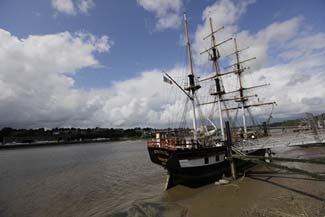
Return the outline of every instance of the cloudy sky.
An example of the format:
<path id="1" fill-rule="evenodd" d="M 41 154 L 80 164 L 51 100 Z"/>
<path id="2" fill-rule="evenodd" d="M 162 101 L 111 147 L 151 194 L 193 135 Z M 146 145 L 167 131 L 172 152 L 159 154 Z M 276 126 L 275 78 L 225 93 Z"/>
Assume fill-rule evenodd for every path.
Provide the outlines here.
<path id="1" fill-rule="evenodd" d="M 222 41 L 233 35 L 237 38 L 240 48 L 249 47 L 242 55 L 243 59 L 254 56 L 258 59 L 249 63 L 250 69 L 244 77 L 245 86 L 263 83 L 272 83 L 267 89 L 257 90 L 261 101 L 277 101 L 273 116 L 278 119 L 294 117 L 305 112 L 321 113 L 325 111 L 325 12 L 325 4 L 323 0 L 304 1 L 276 0 L 272 1 L 252 0 L 224 0 L 218 1 L 206 0 L 202 1 L 188 0 L 132 0 L 128 1 L 110 0 L 35 0 L 26 1 L 10 0 L 0 0 L 0 127 L 124 127 L 145 126 L 158 127 L 167 126 L 180 116 L 184 100 L 180 94 L 174 94 L 175 88 L 162 82 L 162 71 L 170 72 L 181 84 L 187 69 L 186 54 L 182 21 L 183 11 L 187 12 L 193 51 L 195 71 L 202 76 L 210 74 L 212 69 L 207 57 L 199 53 L 210 45 L 208 40 L 201 40 L 209 31 L 207 18 L 212 17 L 215 29 L 225 25 L 224 30 L 217 35 L 217 41 Z M 220 53 L 225 56 L 233 51 L 233 42 L 220 47 Z M 236 88 L 237 83 L 226 78 L 225 82 L 230 90 Z M 256 110 L 257 115 L 268 117 L 268 108 Z M 221 63 L 232 62 L 222 58 Z"/>

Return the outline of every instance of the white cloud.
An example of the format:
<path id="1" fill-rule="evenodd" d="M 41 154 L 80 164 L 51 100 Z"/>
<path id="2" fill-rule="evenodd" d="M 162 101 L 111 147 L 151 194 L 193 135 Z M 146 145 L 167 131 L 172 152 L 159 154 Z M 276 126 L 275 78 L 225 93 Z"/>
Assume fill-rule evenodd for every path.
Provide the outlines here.
<path id="1" fill-rule="evenodd" d="M 90 9 L 95 6 L 94 1 L 95 0 L 74 0 L 76 1 L 70 0 L 52 0 L 52 6 L 56 11 L 67 14 L 68 15 L 75 15 L 79 12 L 78 11 L 81 13 L 87 14 L 89 10 Z"/>
<path id="2" fill-rule="evenodd" d="M 150 12 L 154 13 L 157 19 L 156 28 L 156 30 L 160 30 L 159 31 L 171 28 L 178 28 L 181 23 L 182 18 L 181 15 L 182 1 L 180 0 L 137 0 L 137 3 L 141 6 L 146 10 Z"/>
<path id="3" fill-rule="evenodd" d="M 99 96 L 98 100 L 102 103 L 102 109 L 98 110 L 97 114 L 98 120 L 104 121 L 102 125 L 115 126 L 166 126 L 170 122 L 176 121 L 174 115 L 179 113 L 183 105 L 179 101 L 185 98 L 174 87 L 162 82 L 162 72 L 157 70 L 152 70 L 141 73 L 138 77 L 124 81 L 115 82 L 111 88 L 93 92 L 93 94 Z M 176 68 L 169 71 L 170 74 L 175 74 L 179 68 Z"/>
<path id="4" fill-rule="evenodd" d="M 255 34 L 249 34 L 249 32 L 245 31 L 238 32 L 236 36 L 238 43 L 242 48 L 248 45 L 251 48 L 246 52 L 242 52 L 242 60 L 253 56 L 257 57 L 257 60 L 249 63 L 252 70 L 259 69 L 266 65 L 269 59 L 271 61 L 270 54 L 270 48 L 281 48 L 292 39 L 296 37 L 298 33 L 298 31 L 302 24 L 302 17 L 295 17 L 283 22 L 277 22 L 273 23 Z"/>
<path id="5" fill-rule="evenodd" d="M 76 13 L 73 1 L 71 0 L 52 0 L 52 4 L 53 8 L 60 12 L 65 13 L 69 15 L 75 15 Z"/>
<path id="6" fill-rule="evenodd" d="M 259 89 L 258 91 L 263 98 L 263 100 L 269 100 L 278 102 L 278 106 L 275 110 L 275 117 L 280 118 L 285 118 L 306 112 L 310 112 L 319 113 L 324 112 L 325 100 L 325 92 L 323 82 L 325 79 L 325 75 L 323 71 L 325 68 L 325 63 L 322 61 L 325 57 L 325 53 L 320 53 L 310 56 L 304 56 L 304 60 L 296 60 L 283 64 L 279 64 L 256 71 L 253 75 L 257 77 L 261 76 L 265 77 L 264 81 L 271 82 L 271 86 L 268 88 Z M 262 110 L 256 110 L 261 114 Z M 253 83 L 247 81 L 248 85 Z"/>
<path id="7" fill-rule="evenodd" d="M 278 105 L 274 111 L 274 118 L 283 118 L 294 117 L 306 112 L 320 113 L 324 112 L 325 100 L 325 91 L 323 83 L 325 76 L 323 72 L 325 69 L 324 57 L 325 59 L 325 48 L 320 48 L 319 50 L 315 51 L 312 46 L 304 52 L 299 51 L 303 45 L 299 46 L 291 47 L 291 44 L 297 41 L 303 41 L 304 37 L 297 35 L 295 39 L 285 44 L 281 44 L 281 48 L 287 52 L 299 53 L 299 58 L 290 59 L 290 61 L 265 65 L 261 65 L 258 69 L 244 76 L 244 86 L 248 87 L 251 86 L 264 83 L 271 83 L 271 86 L 250 91 L 250 93 L 257 93 L 260 100 L 265 102 L 270 101 L 276 101 Z M 267 108 L 253 108 L 252 110 L 258 115 L 267 118 L 267 116 L 271 110 L 271 107 Z M 279 48 L 278 44 L 271 44 L 266 47 L 265 53 L 267 54 L 269 49 Z M 265 62 L 272 57 L 265 55 Z M 312 53 L 308 51 L 313 51 Z"/>
<path id="8" fill-rule="evenodd" d="M 255 34 L 251 34 L 249 31 L 241 30 L 237 23 L 237 22 L 246 11 L 249 5 L 254 3 L 256 1 L 241 1 L 237 4 L 230 0 L 222 0 L 216 2 L 212 5 L 207 7 L 203 12 L 202 19 L 203 23 L 198 26 L 195 32 L 193 46 L 193 51 L 196 63 L 198 65 L 208 64 L 208 58 L 204 55 L 200 55 L 200 52 L 211 46 L 210 44 L 210 40 L 203 40 L 204 37 L 210 33 L 209 17 L 213 18 L 214 30 L 223 26 L 226 28 L 216 34 L 216 38 L 217 42 L 220 42 L 231 37 L 236 37 L 239 47 L 242 48 L 249 46 L 250 47 L 249 52 L 242 52 L 242 60 L 251 57 L 256 56 L 258 59 L 250 64 L 252 69 L 260 69 L 267 62 L 268 48 L 275 43 L 279 46 L 281 46 L 295 36 L 303 19 L 298 16 L 283 22 L 275 22 L 266 27 Z M 222 56 L 229 54 L 234 52 L 234 42 L 228 42 L 219 47 Z"/>
<path id="9" fill-rule="evenodd" d="M 79 9 L 81 13 L 87 14 L 90 8 L 91 9 L 95 5 L 93 0 L 79 0 L 77 3 Z"/>
<path id="10" fill-rule="evenodd" d="M 304 23 L 305 21 L 303 17 L 297 16 L 282 22 L 274 22 L 255 33 L 240 29 L 238 22 L 242 15 L 248 10 L 248 6 L 255 1 L 241 1 L 240 4 L 230 0 L 221 0 L 216 2 L 204 10 L 202 16 L 202 24 L 198 25 L 194 35 L 193 54 L 196 65 L 201 71 L 210 73 L 204 66 L 209 64 L 207 56 L 198 54 L 210 46 L 210 40 L 201 40 L 210 33 L 209 17 L 212 17 L 215 29 L 225 26 L 224 30 L 216 34 L 216 41 L 220 42 L 230 37 L 236 36 L 240 48 L 250 47 L 249 49 L 241 53 L 241 61 L 256 56 L 257 60 L 244 64 L 251 68 L 245 77 L 244 86 L 250 86 L 262 83 L 271 83 L 271 87 L 256 90 L 260 95 L 260 99 L 266 101 L 276 101 L 279 106 L 275 109 L 276 117 L 283 118 L 311 111 L 317 113 L 324 112 L 325 91 L 322 84 L 325 78 L 322 72 L 325 70 L 325 65 L 322 60 L 325 56 L 325 37 L 324 33 L 315 33 L 311 31 L 310 26 Z M 221 57 L 234 52 L 234 43 L 227 43 L 219 47 Z M 225 78 L 224 82 L 227 87 L 233 90 L 238 88 L 238 84 L 229 78 Z M 265 117 L 269 113 L 271 109 L 266 109 L 254 108 L 256 113 Z M 228 62 L 234 62 L 234 59 Z"/>
<path id="11" fill-rule="evenodd" d="M 305 36 L 297 38 L 296 38 L 288 43 L 285 47 L 286 49 L 279 56 L 286 60 L 291 60 L 299 58 L 304 58 L 302 57 L 308 56 L 323 50 L 325 49 L 325 33 L 315 33 L 317 34 L 312 34 Z"/>
<path id="12" fill-rule="evenodd" d="M 0 28 L 0 102 L 1 100 L 0 116 L 2 126 L 9 125 L 24 126 L 58 124 L 66 123 L 72 120 L 81 121 L 88 118 L 95 106 L 91 104 L 84 103 L 89 94 L 74 88 L 74 80 L 66 75 L 75 72 L 82 68 L 89 67 L 95 67 L 99 65 L 98 61 L 94 58 L 94 53 L 108 51 L 110 47 L 110 42 L 107 36 L 97 38 L 89 34 L 73 34 L 66 32 L 57 34 L 38 36 L 30 36 L 24 39 L 20 39 L 12 35 L 6 31 Z"/>
<path id="13" fill-rule="evenodd" d="M 53 127 L 62 126 L 93 127 L 97 126 L 108 127 L 158 126 L 165 126 L 179 116 L 184 97 L 174 87 L 162 82 L 162 72 L 157 70 L 144 71 L 137 77 L 124 81 L 116 81 L 110 88 L 87 90 L 82 90 L 74 88 L 74 81 L 68 74 L 77 72 L 84 67 L 90 69 L 100 64 L 93 55 L 97 52 L 108 52 L 112 43 L 106 35 L 99 38 L 87 33 L 79 33 L 73 34 L 66 32 L 56 34 L 39 36 L 35 35 L 22 39 L 17 38 L 1 28 L 0 31 L 0 126 L 23 127 Z M 177 67 L 168 71 L 172 74 L 185 70 Z M 169 91 L 166 87 L 171 87 L 176 93 Z"/>
<path id="14" fill-rule="evenodd" d="M 216 38 L 217 42 L 221 42 L 221 41 L 231 37 L 235 34 L 238 29 L 237 25 L 235 23 L 246 10 L 249 5 L 255 2 L 251 0 L 244 0 L 237 4 L 232 1 L 228 0 L 220 0 L 222 1 L 217 1 L 212 5 L 205 8 L 202 14 L 202 19 L 203 23 L 198 26 L 194 34 L 193 51 L 195 58 L 196 63 L 200 65 L 207 64 L 208 60 L 205 55 L 200 55 L 200 52 L 210 47 L 210 40 L 204 40 L 202 39 L 210 33 L 210 28 L 209 19 L 211 16 L 215 30 L 223 26 L 226 28 L 219 32 Z M 228 44 L 228 49 L 230 53 L 230 51 Z"/>

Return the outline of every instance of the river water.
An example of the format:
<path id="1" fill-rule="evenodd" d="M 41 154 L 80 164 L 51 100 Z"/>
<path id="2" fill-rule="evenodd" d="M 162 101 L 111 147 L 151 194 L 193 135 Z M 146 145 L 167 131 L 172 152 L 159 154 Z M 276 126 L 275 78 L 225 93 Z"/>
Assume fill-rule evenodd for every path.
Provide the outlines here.
<path id="1" fill-rule="evenodd" d="M 30 148 L 0 151 L 0 217 L 15 216 L 33 217 L 44 216 L 105 216 L 125 209 L 138 200 L 158 195 L 163 191 L 166 171 L 150 162 L 145 141 L 123 141 L 105 143 L 70 145 L 66 146 Z"/>

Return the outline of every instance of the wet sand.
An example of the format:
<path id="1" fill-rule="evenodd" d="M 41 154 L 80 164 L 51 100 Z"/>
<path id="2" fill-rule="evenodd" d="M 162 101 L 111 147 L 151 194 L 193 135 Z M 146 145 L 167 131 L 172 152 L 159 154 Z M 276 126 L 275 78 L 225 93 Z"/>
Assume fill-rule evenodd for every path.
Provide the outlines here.
<path id="1" fill-rule="evenodd" d="M 245 175 L 227 185 L 220 185 L 212 184 L 202 187 L 194 189 L 183 186 L 177 186 L 153 198 L 137 201 L 131 209 L 132 212 L 122 214 L 119 216 L 179 216 L 196 217 L 200 216 L 213 217 L 219 216 L 226 217 L 248 216 L 259 217 L 263 216 L 268 217 L 276 217 L 280 216 L 287 217 L 299 216 L 306 217 L 325 217 L 325 181 L 317 180 L 304 176 L 290 173 L 263 166 L 256 166 L 245 173 Z M 293 148 L 285 150 L 279 150 L 277 156 L 281 156 L 303 158 L 314 158 L 321 159 L 325 158 L 325 147 L 310 147 L 308 148 Z M 289 163 L 288 166 L 306 169 L 310 171 L 325 171 L 324 165 L 301 164 L 297 163 Z"/>
<path id="2" fill-rule="evenodd" d="M 317 180 L 307 177 L 290 173 L 276 169 L 261 166 L 257 166 L 249 170 L 243 177 L 227 185 L 219 186 L 214 184 L 197 189 L 189 189 L 183 186 L 179 186 L 167 192 L 165 196 L 168 201 L 173 201 L 186 208 L 187 212 L 187 216 L 270 216 L 325 216 L 325 181 Z M 309 148 L 297 148 L 285 150 L 279 150 L 277 156 L 295 156 L 301 158 L 325 158 L 325 147 L 311 147 Z M 306 169 L 310 171 L 321 171 L 325 173 L 325 169 L 324 165 L 299 164 L 293 162 L 289 166 Z"/>
<path id="3" fill-rule="evenodd" d="M 289 175 L 284 173 L 277 173 L 277 175 L 266 174 L 273 171 L 263 169 L 263 173 L 258 173 L 240 179 L 228 185 L 221 186 L 211 185 L 194 190 L 181 186 L 176 187 L 167 193 L 166 197 L 169 202 L 175 202 L 187 209 L 187 216 L 325 216 L 325 182 L 311 180 L 307 178 Z"/>

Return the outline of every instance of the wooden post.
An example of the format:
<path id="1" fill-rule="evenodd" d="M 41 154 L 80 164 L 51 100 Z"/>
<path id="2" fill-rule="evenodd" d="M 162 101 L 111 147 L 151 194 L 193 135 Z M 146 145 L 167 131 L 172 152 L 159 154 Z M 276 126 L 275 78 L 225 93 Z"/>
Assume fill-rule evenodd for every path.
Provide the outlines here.
<path id="1" fill-rule="evenodd" d="M 225 123 L 227 139 L 227 143 L 226 141 L 228 152 L 228 158 L 230 162 L 230 167 L 233 180 L 234 179 L 236 179 L 236 174 L 235 167 L 232 155 L 232 150 L 231 145 L 232 147 L 231 133 L 230 128 L 229 121 L 226 121 Z"/>
<path id="2" fill-rule="evenodd" d="M 263 122 L 263 124 L 264 136 L 268 136 L 267 126 L 266 122 Z"/>

